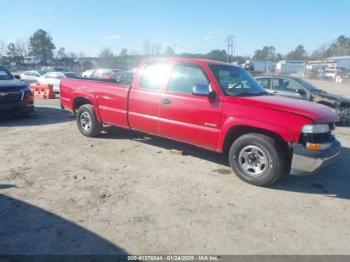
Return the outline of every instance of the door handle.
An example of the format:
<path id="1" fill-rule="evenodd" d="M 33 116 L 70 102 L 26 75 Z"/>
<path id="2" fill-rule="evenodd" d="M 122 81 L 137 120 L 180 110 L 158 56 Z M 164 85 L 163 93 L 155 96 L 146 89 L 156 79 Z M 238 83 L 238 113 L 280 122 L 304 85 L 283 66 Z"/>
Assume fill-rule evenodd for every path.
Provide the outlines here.
<path id="1" fill-rule="evenodd" d="M 169 98 L 165 98 L 161 100 L 161 103 L 165 105 L 171 105 L 172 103 L 172 102 Z"/>

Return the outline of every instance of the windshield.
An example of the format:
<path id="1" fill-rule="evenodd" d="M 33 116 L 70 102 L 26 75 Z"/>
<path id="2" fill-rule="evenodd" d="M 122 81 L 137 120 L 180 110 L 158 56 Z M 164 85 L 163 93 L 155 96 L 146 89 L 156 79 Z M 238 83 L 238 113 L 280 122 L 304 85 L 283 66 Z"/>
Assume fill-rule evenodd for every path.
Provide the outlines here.
<path id="1" fill-rule="evenodd" d="M 14 79 L 10 72 L 2 68 L 0 68 L 0 80 L 10 80 Z"/>
<path id="2" fill-rule="evenodd" d="M 249 73 L 241 68 L 229 65 L 224 65 L 214 64 L 209 66 L 221 88 L 226 95 L 233 96 L 251 96 L 268 94 Z"/>
<path id="3" fill-rule="evenodd" d="M 300 79 L 301 80 L 298 80 L 304 87 L 310 91 L 321 92 L 323 91 L 319 89 L 314 86 L 310 83 L 304 80 Z"/>

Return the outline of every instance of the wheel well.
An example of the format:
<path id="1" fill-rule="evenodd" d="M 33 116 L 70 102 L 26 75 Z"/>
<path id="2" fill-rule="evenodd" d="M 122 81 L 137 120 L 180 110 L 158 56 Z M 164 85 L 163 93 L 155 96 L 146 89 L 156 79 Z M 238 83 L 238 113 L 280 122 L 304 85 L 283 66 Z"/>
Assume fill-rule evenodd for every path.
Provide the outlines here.
<path id="1" fill-rule="evenodd" d="M 231 128 L 226 136 L 223 148 L 223 154 L 227 154 L 233 142 L 241 136 L 245 134 L 252 133 L 254 133 L 263 134 L 272 138 L 276 140 L 282 147 L 282 148 L 286 154 L 287 155 L 289 155 L 291 151 L 289 145 L 282 137 L 275 133 L 267 130 L 252 127 L 246 126 L 239 126 Z"/>
<path id="2" fill-rule="evenodd" d="M 92 104 L 90 100 L 87 99 L 82 97 L 79 97 L 75 99 L 74 102 L 74 111 L 75 111 L 81 107 L 83 105 L 88 104 Z"/>

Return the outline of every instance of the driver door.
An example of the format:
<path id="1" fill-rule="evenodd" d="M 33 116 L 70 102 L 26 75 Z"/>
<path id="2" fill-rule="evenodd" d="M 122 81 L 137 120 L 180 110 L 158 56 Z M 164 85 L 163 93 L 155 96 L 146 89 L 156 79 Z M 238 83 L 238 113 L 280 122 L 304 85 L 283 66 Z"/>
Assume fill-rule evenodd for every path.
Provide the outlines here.
<path id="1" fill-rule="evenodd" d="M 192 95 L 193 86 L 198 85 L 209 85 L 209 79 L 204 71 L 199 65 L 187 63 L 178 63 L 173 66 L 165 94 L 163 93 L 160 101 L 159 114 L 159 135 L 181 141 L 186 142 L 210 149 L 215 151 L 219 132 L 222 104 L 218 98 L 212 100 L 205 96 Z"/>

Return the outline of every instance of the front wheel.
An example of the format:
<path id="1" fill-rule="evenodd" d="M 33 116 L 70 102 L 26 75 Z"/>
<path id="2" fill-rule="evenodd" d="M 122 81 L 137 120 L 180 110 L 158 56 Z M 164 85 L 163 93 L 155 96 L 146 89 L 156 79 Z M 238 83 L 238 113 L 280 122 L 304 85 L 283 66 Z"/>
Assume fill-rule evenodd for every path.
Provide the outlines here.
<path id="1" fill-rule="evenodd" d="M 274 184 L 283 175 L 288 173 L 287 159 L 279 143 L 274 139 L 266 135 L 253 133 L 239 137 L 232 145 L 229 152 L 229 161 L 233 170 L 238 177 L 244 181 L 257 186 L 268 186 Z"/>
<path id="2" fill-rule="evenodd" d="M 85 104 L 80 107 L 77 112 L 76 117 L 77 124 L 80 131 L 83 135 L 89 137 L 93 137 L 97 136 L 100 132 L 102 128 L 102 125 L 97 119 L 92 105 L 88 104 Z"/>

